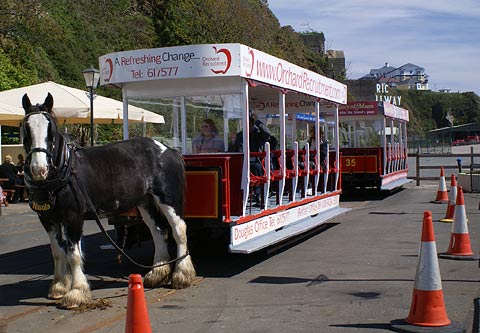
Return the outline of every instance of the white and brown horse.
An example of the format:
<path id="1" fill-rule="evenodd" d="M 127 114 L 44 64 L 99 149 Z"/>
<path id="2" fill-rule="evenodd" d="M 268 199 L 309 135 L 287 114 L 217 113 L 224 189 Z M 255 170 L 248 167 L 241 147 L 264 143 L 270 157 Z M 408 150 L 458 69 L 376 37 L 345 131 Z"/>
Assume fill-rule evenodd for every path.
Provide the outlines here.
<path id="1" fill-rule="evenodd" d="M 153 268 L 145 275 L 144 283 L 145 287 L 155 287 L 171 282 L 173 288 L 184 288 L 190 286 L 195 276 L 195 271 L 187 247 L 186 224 L 182 217 L 183 209 L 185 176 L 183 160 L 179 152 L 149 138 L 137 138 L 103 146 L 87 148 L 80 148 L 68 143 L 66 137 L 58 131 L 53 112 L 53 97 L 49 93 L 43 104 L 32 105 L 26 93 L 22 100 L 25 116 L 23 123 L 24 147 L 27 154 L 24 172 L 26 185 L 30 193 L 30 207 L 36 211 L 43 226 L 49 235 L 54 263 L 54 274 L 48 297 L 52 299 L 60 299 L 64 308 L 74 308 L 91 302 L 91 290 L 83 269 L 83 257 L 80 243 L 84 220 L 95 219 L 96 215 L 108 217 L 137 207 L 152 235 L 155 247 Z M 176 244 L 176 253 L 172 256 L 180 259 L 172 264 L 161 265 L 170 260 L 166 238 L 167 234 L 173 237 Z"/>

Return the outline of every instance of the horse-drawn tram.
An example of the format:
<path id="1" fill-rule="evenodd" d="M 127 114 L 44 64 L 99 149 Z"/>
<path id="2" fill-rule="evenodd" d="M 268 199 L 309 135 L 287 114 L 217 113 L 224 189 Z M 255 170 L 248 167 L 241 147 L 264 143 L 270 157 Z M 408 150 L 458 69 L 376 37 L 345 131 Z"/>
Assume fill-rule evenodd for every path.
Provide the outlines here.
<path id="1" fill-rule="evenodd" d="M 112 53 L 100 57 L 101 84 L 121 86 L 126 113 L 129 102 L 161 114 L 165 117 L 168 132 L 156 140 L 181 150 L 186 166 L 186 188 L 185 213 L 189 234 L 207 233 L 211 238 L 226 234 L 229 239 L 229 251 L 237 253 L 251 253 L 309 230 L 346 211 L 339 204 L 341 189 L 338 117 L 338 106 L 346 103 L 347 89 L 345 85 L 275 57 L 241 44 L 210 44 L 136 50 Z M 124 123 L 124 136 L 128 138 L 128 123 Z"/>
<path id="2" fill-rule="evenodd" d="M 379 190 L 391 190 L 412 181 L 406 178 L 408 173 L 407 154 L 407 124 L 409 120 L 408 110 L 396 106 L 385 102 L 367 101 L 351 102 L 339 107 L 340 148 L 341 156 L 342 183 L 345 189 L 350 188 L 375 188 Z"/>

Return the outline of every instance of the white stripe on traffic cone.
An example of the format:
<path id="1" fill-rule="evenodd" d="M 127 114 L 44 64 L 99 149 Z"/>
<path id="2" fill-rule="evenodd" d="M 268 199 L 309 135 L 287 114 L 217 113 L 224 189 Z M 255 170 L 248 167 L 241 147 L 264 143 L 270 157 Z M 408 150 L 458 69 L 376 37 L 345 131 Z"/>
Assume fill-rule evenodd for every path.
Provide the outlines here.
<path id="1" fill-rule="evenodd" d="M 456 178 L 454 174 L 451 174 L 451 182 L 449 196 L 449 200 L 448 202 L 446 214 L 444 218 L 440 219 L 440 222 L 451 223 L 453 222 L 454 218 L 455 207 L 457 194 L 457 185 Z"/>
<path id="2" fill-rule="evenodd" d="M 445 181 L 444 170 L 443 166 L 442 165 L 440 172 L 439 185 L 435 201 L 430 201 L 433 203 L 448 203 L 448 194 Z"/>

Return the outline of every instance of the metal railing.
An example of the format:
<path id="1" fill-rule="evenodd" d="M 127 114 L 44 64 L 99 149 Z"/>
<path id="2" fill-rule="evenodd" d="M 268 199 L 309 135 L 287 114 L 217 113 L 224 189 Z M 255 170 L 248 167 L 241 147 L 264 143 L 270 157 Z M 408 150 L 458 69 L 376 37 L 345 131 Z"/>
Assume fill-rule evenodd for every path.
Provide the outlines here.
<path id="1" fill-rule="evenodd" d="M 416 153 L 409 153 L 408 158 L 415 158 L 415 174 L 407 178 L 416 180 L 416 185 L 419 186 L 422 180 L 439 180 L 440 175 L 434 176 L 431 175 L 425 176 L 421 174 L 421 170 L 440 170 L 442 166 L 445 171 L 445 179 L 449 179 L 451 178 L 448 174 L 447 170 L 456 170 L 456 172 L 461 173 L 465 170 L 470 171 L 476 164 L 474 161 L 475 158 L 480 158 L 480 154 L 474 154 L 473 146 L 470 149 L 470 153 L 456 154 L 449 153 L 445 154 L 435 153 L 421 153 L 418 148 Z M 469 164 L 465 164 L 461 159 L 467 157 Z M 439 163 L 441 159 L 445 160 L 450 164 Z M 424 160 L 429 159 L 429 163 L 422 164 L 422 160 Z M 411 170 L 413 166 L 410 162 L 409 169 Z M 457 164 L 453 164 L 455 160 Z M 433 163 L 438 163 L 440 164 L 431 164 Z"/>

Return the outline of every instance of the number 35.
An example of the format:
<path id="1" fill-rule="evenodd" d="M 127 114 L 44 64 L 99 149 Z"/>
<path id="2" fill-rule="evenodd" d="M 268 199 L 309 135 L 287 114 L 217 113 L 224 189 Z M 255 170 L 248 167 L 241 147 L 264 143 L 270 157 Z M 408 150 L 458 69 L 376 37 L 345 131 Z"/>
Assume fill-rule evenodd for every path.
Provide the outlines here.
<path id="1" fill-rule="evenodd" d="M 356 159 L 346 159 L 345 161 L 345 165 L 348 167 L 355 167 L 356 165 Z"/>

